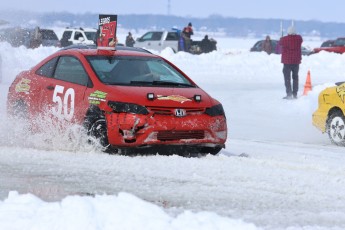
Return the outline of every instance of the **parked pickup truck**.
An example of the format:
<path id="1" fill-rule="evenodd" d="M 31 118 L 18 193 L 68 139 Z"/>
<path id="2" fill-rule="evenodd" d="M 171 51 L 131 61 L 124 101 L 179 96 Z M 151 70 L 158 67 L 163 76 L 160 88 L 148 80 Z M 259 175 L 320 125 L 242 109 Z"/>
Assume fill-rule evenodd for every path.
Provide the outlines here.
<path id="1" fill-rule="evenodd" d="M 177 31 L 149 31 L 135 41 L 134 47 L 138 47 L 143 48 L 150 49 L 158 51 L 161 51 L 168 47 L 170 47 L 174 52 L 178 52 L 179 50 L 179 43 L 180 33 Z M 198 54 L 203 53 L 202 49 L 201 48 L 201 41 L 192 41 L 191 45 L 191 49 L 190 52 L 194 54 Z M 216 50 L 216 42 L 215 40 L 211 40 L 212 46 L 212 50 Z"/>

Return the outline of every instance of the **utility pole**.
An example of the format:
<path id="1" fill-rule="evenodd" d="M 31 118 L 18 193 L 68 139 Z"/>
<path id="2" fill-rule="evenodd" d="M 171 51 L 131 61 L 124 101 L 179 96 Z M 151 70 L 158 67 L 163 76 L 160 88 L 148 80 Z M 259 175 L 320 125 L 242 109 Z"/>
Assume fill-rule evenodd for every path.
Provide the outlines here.
<path id="1" fill-rule="evenodd" d="M 167 7 L 167 14 L 170 15 L 171 13 L 171 7 L 170 0 L 168 0 Z"/>

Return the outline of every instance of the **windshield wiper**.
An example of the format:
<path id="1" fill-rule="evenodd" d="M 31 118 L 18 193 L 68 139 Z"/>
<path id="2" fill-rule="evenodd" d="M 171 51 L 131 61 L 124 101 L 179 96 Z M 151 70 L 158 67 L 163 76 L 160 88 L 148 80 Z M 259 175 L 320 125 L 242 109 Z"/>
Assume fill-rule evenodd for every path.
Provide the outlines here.
<path id="1" fill-rule="evenodd" d="M 189 84 L 185 83 L 181 83 L 168 81 L 131 81 L 130 84 L 133 85 L 144 85 L 161 86 L 167 86 L 184 87 L 192 87 L 194 88 L 196 86 Z"/>
<path id="2" fill-rule="evenodd" d="M 130 84 L 133 85 L 151 85 L 154 83 L 151 81 L 130 81 Z"/>
<path id="3" fill-rule="evenodd" d="M 153 81 L 152 84 L 155 85 L 166 85 L 174 86 L 189 87 L 193 87 L 193 88 L 196 86 L 189 84 L 185 83 L 181 83 L 168 81 Z"/>

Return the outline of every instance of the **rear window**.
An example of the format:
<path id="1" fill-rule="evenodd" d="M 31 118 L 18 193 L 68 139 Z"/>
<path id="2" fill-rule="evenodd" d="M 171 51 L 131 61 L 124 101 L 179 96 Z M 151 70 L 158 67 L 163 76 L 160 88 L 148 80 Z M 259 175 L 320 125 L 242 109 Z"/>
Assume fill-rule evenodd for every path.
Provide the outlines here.
<path id="1" fill-rule="evenodd" d="M 50 30 L 41 30 L 42 38 L 42 39 L 47 40 L 58 40 L 58 38 L 54 31 Z"/>
<path id="2" fill-rule="evenodd" d="M 62 36 L 62 39 L 70 39 L 72 34 L 72 31 L 65 31 Z"/>
<path id="3" fill-rule="evenodd" d="M 179 40 L 179 37 L 177 32 L 168 32 L 166 40 L 171 41 L 175 41 Z"/>
<path id="4" fill-rule="evenodd" d="M 161 39 L 163 32 L 149 32 L 145 34 L 144 34 L 142 38 L 140 39 L 143 41 L 159 41 Z"/>

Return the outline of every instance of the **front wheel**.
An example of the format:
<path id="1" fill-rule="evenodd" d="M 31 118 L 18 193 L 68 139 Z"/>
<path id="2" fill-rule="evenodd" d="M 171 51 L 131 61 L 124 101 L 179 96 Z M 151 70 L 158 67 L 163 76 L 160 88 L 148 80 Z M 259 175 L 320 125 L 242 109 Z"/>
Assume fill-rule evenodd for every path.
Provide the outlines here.
<path id="1" fill-rule="evenodd" d="M 329 117 L 327 121 L 327 132 L 330 139 L 332 143 L 333 143 L 340 146 L 345 146 L 345 138 L 344 140 L 345 134 L 345 120 L 344 115 L 340 112 L 335 112 L 337 113 L 332 113 Z"/>
<path id="2" fill-rule="evenodd" d="M 105 151 L 109 148 L 109 144 L 107 132 L 107 127 L 105 119 L 98 119 L 91 125 L 88 131 L 88 134 L 91 138 L 91 142 L 94 143 L 99 144 L 104 150 Z"/>

